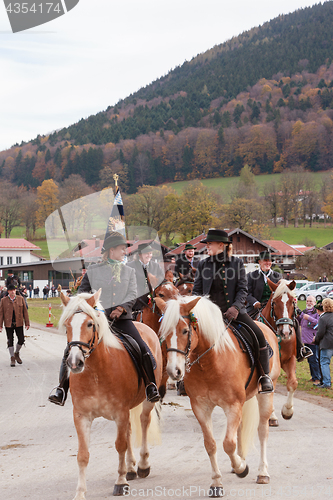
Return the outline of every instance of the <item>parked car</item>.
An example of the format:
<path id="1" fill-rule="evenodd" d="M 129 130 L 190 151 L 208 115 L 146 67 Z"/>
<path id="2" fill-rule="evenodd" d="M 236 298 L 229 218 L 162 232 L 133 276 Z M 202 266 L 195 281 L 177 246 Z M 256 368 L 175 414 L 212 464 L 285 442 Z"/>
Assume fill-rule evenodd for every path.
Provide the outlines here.
<path id="1" fill-rule="evenodd" d="M 296 290 L 297 290 L 310 283 L 313 283 L 307 280 L 294 280 L 296 284 Z"/>
<path id="2" fill-rule="evenodd" d="M 317 291 L 321 288 L 325 287 L 325 288 L 331 285 L 333 288 L 333 283 L 331 282 L 323 284 L 322 282 L 313 282 L 315 283 L 310 283 L 299 289 L 295 291 L 297 299 L 301 301 L 306 300 L 307 295 L 320 296 L 321 294 L 322 293 L 317 294 Z M 327 296 L 325 295 L 324 299 Z"/>

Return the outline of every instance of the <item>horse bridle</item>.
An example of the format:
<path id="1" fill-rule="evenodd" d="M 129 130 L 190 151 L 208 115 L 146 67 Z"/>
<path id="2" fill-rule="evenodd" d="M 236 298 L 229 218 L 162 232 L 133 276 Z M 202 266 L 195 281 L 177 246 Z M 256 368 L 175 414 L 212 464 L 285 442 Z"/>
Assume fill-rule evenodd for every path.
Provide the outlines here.
<path id="1" fill-rule="evenodd" d="M 184 351 L 176 348 L 168 348 L 167 347 L 166 352 L 176 352 L 184 356 L 185 358 L 185 366 L 186 372 L 190 372 L 191 367 L 195 364 L 199 362 L 200 359 L 212 349 L 216 345 L 214 344 L 211 346 L 203 353 L 199 356 L 191 363 L 189 361 L 189 353 L 191 349 L 192 335 L 192 316 L 190 315 L 186 315 L 181 317 L 184 319 L 189 319 L 189 326 L 188 339 L 187 343 L 186 348 Z"/>
<path id="2" fill-rule="evenodd" d="M 270 315 L 273 319 L 276 326 L 277 327 L 280 325 L 289 325 L 293 327 L 294 326 L 295 312 L 295 304 L 294 307 L 293 317 L 292 319 L 288 317 L 284 317 L 277 319 L 274 310 L 274 304 L 273 300 L 271 300 L 271 304 Z M 279 336 L 277 329 L 275 330 L 266 319 L 262 314 L 262 309 L 259 314 L 259 318 L 262 318 L 267 325 L 273 330 L 276 336 Z"/>
<path id="3" fill-rule="evenodd" d="M 99 342 L 99 340 L 96 328 L 95 323 L 93 323 L 93 335 L 91 339 L 87 343 L 80 341 L 76 341 L 68 342 L 66 348 L 66 354 L 68 355 L 72 347 L 78 347 L 81 351 L 83 355 L 84 359 L 88 358 L 91 354 L 96 348 Z M 80 310 L 78 310 L 73 313 L 75 314 L 84 312 L 86 311 Z M 88 351 L 84 351 L 84 347 L 88 349 Z"/>

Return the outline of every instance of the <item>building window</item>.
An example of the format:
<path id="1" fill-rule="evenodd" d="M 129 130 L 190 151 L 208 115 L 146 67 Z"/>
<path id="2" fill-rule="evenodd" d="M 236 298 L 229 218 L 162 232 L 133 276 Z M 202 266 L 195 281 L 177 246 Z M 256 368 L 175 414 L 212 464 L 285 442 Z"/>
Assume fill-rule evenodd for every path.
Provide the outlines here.
<path id="1" fill-rule="evenodd" d="M 12 257 L 7 257 L 7 265 L 12 265 L 13 261 L 12 263 Z"/>
<path id="2" fill-rule="evenodd" d="M 240 237 L 238 235 L 237 239 L 237 242 L 240 242 Z"/>
<path id="3" fill-rule="evenodd" d="M 0 257 L 0 264 L 2 267 L 4 259 L 3 257 Z"/>
<path id="4" fill-rule="evenodd" d="M 17 256 L 16 259 L 16 264 L 21 264 L 22 262 L 22 258 Z"/>

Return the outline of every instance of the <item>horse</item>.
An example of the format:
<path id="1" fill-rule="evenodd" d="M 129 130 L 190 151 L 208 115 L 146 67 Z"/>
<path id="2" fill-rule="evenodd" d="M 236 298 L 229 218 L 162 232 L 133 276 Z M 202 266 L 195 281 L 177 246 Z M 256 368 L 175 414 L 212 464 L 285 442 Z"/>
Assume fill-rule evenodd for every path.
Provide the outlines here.
<path id="1" fill-rule="evenodd" d="M 146 305 L 142 303 L 142 308 L 137 316 L 137 320 L 150 327 L 156 334 L 158 336 L 163 314 L 159 309 L 154 298 L 158 297 L 166 301 L 177 298 L 179 295 L 178 289 L 169 280 L 165 280 L 154 289 L 153 297 Z M 161 399 L 163 399 L 165 395 L 168 376 L 166 369 L 166 352 L 165 343 L 161 343 L 163 365 L 162 378 L 159 388 Z"/>
<path id="2" fill-rule="evenodd" d="M 260 458 L 257 484 L 269 484 L 269 478 L 266 451 L 269 427 L 268 422 L 273 406 L 273 393 L 268 394 L 258 393 L 258 370 L 254 369 L 253 376 L 250 381 L 251 364 L 247 355 L 240 346 L 231 330 L 225 327 L 220 309 L 207 298 L 199 297 L 186 297 L 163 304 L 160 298 L 155 299 L 160 308 L 165 311 L 160 333 L 166 342 L 168 355 L 167 371 L 174 380 L 180 380 L 184 377 L 186 391 L 190 399 L 192 409 L 202 429 L 205 447 L 211 462 L 213 482 L 210 487 L 209 496 L 216 497 L 223 496 L 222 476 L 217 463 L 216 443 L 213 436 L 211 415 L 215 406 L 222 406 L 227 418 L 227 426 L 223 446 L 230 459 L 233 470 L 240 477 L 244 477 L 250 472 L 245 460 L 251 438 L 257 426 L 260 443 Z M 270 373 L 274 386 L 280 373 L 280 366 L 277 339 L 271 330 L 263 324 L 258 323 L 273 350 L 273 355 L 270 361 Z M 259 406 L 259 421 L 255 418 L 258 414 Z"/>
<path id="3" fill-rule="evenodd" d="M 127 481 L 138 477 L 147 477 L 150 471 L 147 434 L 154 405 L 146 400 L 144 383 L 138 377 L 135 367 L 128 353 L 120 341 L 109 328 L 109 324 L 99 301 L 101 290 L 93 294 L 82 293 L 70 299 L 61 292 L 61 298 L 64 308 L 59 324 L 60 329 L 66 329 L 69 353 L 67 364 L 70 371 L 70 389 L 73 405 L 73 414 L 78 440 L 78 449 L 77 460 L 79 468 L 79 476 L 74 500 L 84 500 L 86 491 L 86 470 L 89 459 L 89 449 L 90 431 L 93 420 L 99 417 L 115 421 L 117 426 L 117 434 L 115 446 L 119 456 L 118 476 L 112 494 L 117 496 L 124 495 L 129 487 Z M 141 417 L 142 441 L 137 472 L 135 468 L 136 462 L 131 443 L 131 434 L 130 411 L 142 403 Z M 153 354 L 157 365 L 155 372 L 156 383 L 160 383 L 162 372 L 161 350 L 155 333 L 148 327 L 140 323 L 135 324 Z"/>
<path id="4" fill-rule="evenodd" d="M 276 285 L 268 277 L 267 281 L 272 293 L 265 307 L 261 310 L 257 316 L 258 320 L 263 322 L 270 327 L 277 337 L 279 344 L 280 358 L 281 366 L 287 376 L 287 389 L 288 393 L 286 402 L 283 406 L 281 412 L 284 419 L 291 419 L 293 415 L 293 395 L 297 388 L 298 384 L 296 376 L 296 336 L 294 327 L 295 315 L 295 299 L 296 295 L 293 291 L 296 286 L 295 281 L 288 282 L 287 280 L 281 279 Z M 278 426 L 278 420 L 273 409 L 270 421 L 271 426 Z"/>
<path id="5" fill-rule="evenodd" d="M 179 278 L 176 282 L 175 285 L 179 291 L 180 295 L 185 295 L 189 296 L 192 295 L 192 292 L 194 284 L 194 278 L 191 274 L 187 275 L 183 275 L 179 272 Z"/>

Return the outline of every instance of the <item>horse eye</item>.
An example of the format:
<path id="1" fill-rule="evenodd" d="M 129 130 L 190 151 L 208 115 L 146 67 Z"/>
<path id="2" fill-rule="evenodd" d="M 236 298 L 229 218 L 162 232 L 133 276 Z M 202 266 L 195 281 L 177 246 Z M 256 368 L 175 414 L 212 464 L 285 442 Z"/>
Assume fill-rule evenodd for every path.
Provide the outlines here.
<path id="1" fill-rule="evenodd" d="M 87 323 L 87 327 L 90 328 L 93 326 L 93 322 L 90 321 Z"/>
<path id="2" fill-rule="evenodd" d="M 188 328 L 184 328 L 183 331 L 183 335 L 187 335 L 189 333 L 189 329 Z"/>
<path id="3" fill-rule="evenodd" d="M 160 293 L 159 296 L 160 298 L 164 298 L 164 294 L 162 293 Z"/>

